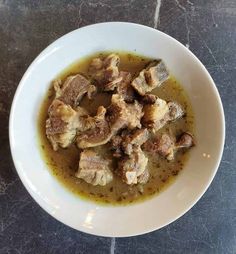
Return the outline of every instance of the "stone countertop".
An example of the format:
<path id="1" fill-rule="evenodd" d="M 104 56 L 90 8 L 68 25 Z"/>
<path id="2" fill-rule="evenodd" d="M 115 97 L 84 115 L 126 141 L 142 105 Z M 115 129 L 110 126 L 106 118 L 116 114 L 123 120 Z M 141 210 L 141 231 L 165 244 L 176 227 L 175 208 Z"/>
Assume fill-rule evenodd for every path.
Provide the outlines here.
<path id="1" fill-rule="evenodd" d="M 43 0 L 32 1 L 28 0 L 0 0 L 0 139 L 0 254 L 38 253 L 42 254 L 61 253 L 117 253 L 172 253 L 236 253 L 236 105 L 236 0 L 231 0 L 106 0 L 74 0 L 70 1 L 62 0 L 49 1 Z M 223 157 L 217 174 L 209 189 L 201 199 L 188 213 L 172 224 L 160 230 L 145 235 L 128 238 L 109 238 L 97 237 L 78 232 L 58 222 L 39 207 L 27 192 L 20 181 L 13 164 L 10 153 L 8 135 L 8 119 L 12 100 L 20 79 L 30 63 L 47 45 L 66 33 L 79 27 L 103 21 L 126 21 L 139 23 L 156 28 L 174 37 L 188 47 L 203 62 L 215 81 L 220 93 L 224 107 L 226 119 L 226 142 Z"/>

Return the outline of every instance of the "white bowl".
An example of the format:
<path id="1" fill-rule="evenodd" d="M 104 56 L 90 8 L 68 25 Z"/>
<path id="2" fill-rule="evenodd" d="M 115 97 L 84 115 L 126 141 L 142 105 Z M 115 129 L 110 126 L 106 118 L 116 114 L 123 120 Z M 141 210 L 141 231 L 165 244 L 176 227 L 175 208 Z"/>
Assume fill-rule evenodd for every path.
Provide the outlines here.
<path id="1" fill-rule="evenodd" d="M 81 28 L 65 35 L 46 48 L 32 63 L 22 78 L 15 95 L 11 110 L 9 131 L 11 150 L 16 169 L 25 187 L 38 204 L 56 219 L 75 229 L 95 235 L 118 237 L 137 235 L 158 229 L 174 221 L 188 211 L 199 199 L 204 193 L 210 184 L 217 170 L 223 151 L 225 131 L 223 107 L 216 87 L 210 75 L 198 59 L 186 48 L 176 40 L 161 32 L 138 24 L 114 22 L 97 24 Z M 51 81 L 64 69 L 69 65 L 80 58 L 98 51 L 111 51 L 121 50 L 134 52 L 154 58 L 162 58 L 172 73 L 182 85 L 189 95 L 195 113 L 197 146 L 191 150 L 190 158 L 182 172 L 174 183 L 162 193 L 144 202 L 126 206 L 102 206 L 98 204 L 82 200 L 63 187 L 51 174 L 40 154 L 37 139 L 37 119 L 40 106 Z"/>

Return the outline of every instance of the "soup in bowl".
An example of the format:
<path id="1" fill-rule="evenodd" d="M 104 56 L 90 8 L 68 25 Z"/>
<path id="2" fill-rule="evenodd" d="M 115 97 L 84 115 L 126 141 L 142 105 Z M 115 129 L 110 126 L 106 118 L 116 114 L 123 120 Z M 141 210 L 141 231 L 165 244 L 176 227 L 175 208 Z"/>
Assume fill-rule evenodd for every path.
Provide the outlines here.
<path id="1" fill-rule="evenodd" d="M 40 206 L 58 220 L 78 230 L 93 234 L 107 236 L 127 236 L 145 233 L 162 227 L 177 219 L 192 207 L 208 188 L 217 170 L 222 155 L 224 140 L 224 114 L 220 98 L 214 82 L 205 68 L 200 62 L 188 49 L 171 37 L 159 31 L 137 24 L 115 22 L 98 24 L 76 30 L 55 41 L 38 56 L 27 70 L 20 83 L 14 98 L 11 111 L 9 132 L 12 155 L 18 173 L 25 187 Z"/>

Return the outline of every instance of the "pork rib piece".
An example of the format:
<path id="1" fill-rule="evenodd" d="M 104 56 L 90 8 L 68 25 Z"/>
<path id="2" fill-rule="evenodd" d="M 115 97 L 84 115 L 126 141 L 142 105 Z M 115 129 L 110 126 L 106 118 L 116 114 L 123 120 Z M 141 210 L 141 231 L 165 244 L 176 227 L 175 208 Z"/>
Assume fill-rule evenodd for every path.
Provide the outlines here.
<path id="1" fill-rule="evenodd" d="M 167 159 L 168 160 L 173 160 L 175 155 L 177 151 L 183 148 L 187 149 L 195 145 L 193 137 L 190 133 L 186 132 L 185 132 L 180 135 L 176 143 L 175 138 L 175 137 L 165 133 L 160 136 L 150 140 L 143 144 L 142 148 L 147 152 L 148 152 L 154 155 L 158 154 Z"/>
<path id="2" fill-rule="evenodd" d="M 145 69 L 141 71 L 137 77 L 133 80 L 131 84 L 136 91 L 142 96 L 151 91 L 157 87 L 158 87 L 165 81 L 169 78 L 169 74 L 165 65 L 163 61 L 161 60 L 155 60 L 150 63 Z"/>
<path id="3" fill-rule="evenodd" d="M 80 117 L 86 115 L 86 111 L 82 109 L 81 108 L 76 111 L 69 105 L 67 105 L 63 102 L 57 99 L 55 99 L 50 106 L 48 110 L 48 113 L 49 117 L 46 121 L 46 133 L 47 137 L 51 143 L 54 150 L 58 150 L 58 147 L 66 148 L 67 147 L 72 143 L 76 135 L 77 130 L 80 126 L 82 128 L 83 124 L 80 121 Z"/>
<path id="4" fill-rule="evenodd" d="M 79 74 L 76 75 L 68 77 L 63 84 L 62 84 L 61 80 L 58 80 L 54 81 L 54 88 L 56 92 L 56 98 L 73 107 L 74 108 L 77 106 L 84 95 L 87 94 L 90 99 L 92 95 L 96 90 L 96 87 L 93 85 L 91 85 L 90 81 L 83 76 Z"/>
<path id="5" fill-rule="evenodd" d="M 113 180 L 113 174 L 109 168 L 109 164 L 110 164 L 109 160 L 104 159 L 95 152 L 91 150 L 87 149 L 85 149 L 85 150 L 81 152 L 80 157 L 79 166 L 78 170 L 75 175 L 77 178 L 81 178 L 82 179 L 88 183 L 93 185 L 97 185 L 104 186 L 109 183 Z"/>
<path id="6" fill-rule="evenodd" d="M 169 122 L 174 121 L 183 116 L 184 112 L 181 106 L 176 102 L 168 102 L 168 103 L 164 100 L 157 98 L 154 104 L 148 104 L 144 106 L 144 115 L 142 119 L 142 122 L 145 127 L 152 129 L 154 133 L 156 132 Z"/>

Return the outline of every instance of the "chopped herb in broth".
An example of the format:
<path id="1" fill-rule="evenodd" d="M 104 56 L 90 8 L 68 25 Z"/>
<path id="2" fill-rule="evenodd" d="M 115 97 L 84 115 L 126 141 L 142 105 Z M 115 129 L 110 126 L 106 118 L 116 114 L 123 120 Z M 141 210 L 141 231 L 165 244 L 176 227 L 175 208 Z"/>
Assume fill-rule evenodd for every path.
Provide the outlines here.
<path id="1" fill-rule="evenodd" d="M 162 154 L 150 153 L 144 150 L 144 155 L 148 159 L 146 168 L 150 171 L 148 181 L 144 184 L 139 183 L 135 184 L 128 184 L 123 180 L 121 174 L 117 168 L 120 160 L 124 158 L 129 158 L 127 154 L 123 155 L 118 154 L 119 158 L 113 158 L 113 152 L 110 147 L 110 142 L 90 148 L 102 157 L 109 161 L 108 167 L 110 167 L 113 175 L 113 180 L 103 186 L 87 183 L 84 179 L 76 177 L 80 159 L 83 149 L 79 148 L 75 141 L 66 148 L 57 147 L 56 152 L 52 146 L 46 135 L 46 122 L 48 118 L 48 110 L 55 97 L 54 87 L 50 87 L 42 104 L 38 120 L 39 141 L 42 155 L 49 169 L 58 180 L 67 188 L 80 197 L 105 204 L 109 203 L 114 205 L 125 204 L 144 200 L 162 191 L 171 184 L 176 177 L 183 168 L 188 158 L 190 150 L 184 149 L 179 149 L 174 155 L 174 159 L 168 159 Z M 159 86 L 149 92 L 168 102 L 173 100 L 183 107 L 184 115 L 174 121 L 169 121 L 154 134 L 150 131 L 151 139 L 155 136 L 159 138 L 164 134 L 171 135 L 178 138 L 183 133 L 193 133 L 194 125 L 194 118 L 190 102 L 185 92 L 179 83 L 172 77 L 170 77 Z M 146 68 L 152 59 L 130 53 L 122 52 L 118 53 L 120 60 L 119 71 L 125 71 L 130 73 L 133 79 L 138 76 L 141 71 Z M 104 92 L 100 87 L 93 96 L 83 96 L 78 106 L 85 109 L 90 116 L 94 117 L 97 113 L 98 106 L 103 106 L 106 110 L 112 102 L 113 91 Z M 68 76 L 80 74 L 87 78 L 90 78 L 89 67 L 92 60 L 96 57 L 106 57 L 110 53 L 101 53 L 81 59 L 66 69 L 57 77 L 64 83 Z M 139 91 L 139 95 L 135 93 L 135 100 L 142 101 L 142 91 Z M 92 87 L 98 84 L 92 79 L 91 81 Z M 122 130 L 118 130 L 115 135 L 119 134 Z M 142 145 L 138 149 L 143 149 Z"/>

